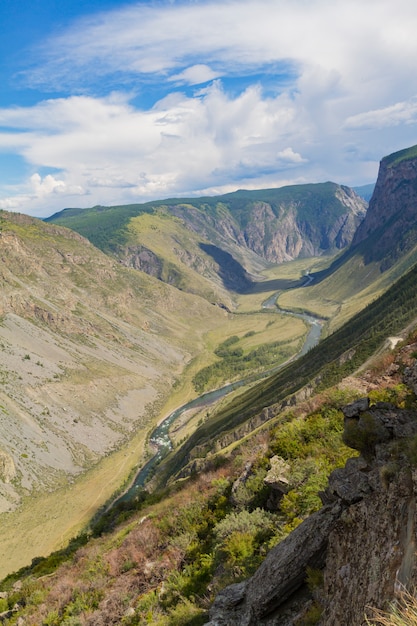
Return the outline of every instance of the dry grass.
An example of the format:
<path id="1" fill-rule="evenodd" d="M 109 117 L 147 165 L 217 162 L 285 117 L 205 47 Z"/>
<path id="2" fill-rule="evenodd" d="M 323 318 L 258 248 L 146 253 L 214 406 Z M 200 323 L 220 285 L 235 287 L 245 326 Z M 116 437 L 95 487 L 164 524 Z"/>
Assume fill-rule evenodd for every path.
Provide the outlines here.
<path id="1" fill-rule="evenodd" d="M 367 624 L 370 626 L 417 626 L 417 598 L 415 594 L 405 591 L 400 594 L 398 599 L 391 607 L 388 611 L 384 611 L 375 609 L 370 609 L 371 616 L 367 620 Z"/>

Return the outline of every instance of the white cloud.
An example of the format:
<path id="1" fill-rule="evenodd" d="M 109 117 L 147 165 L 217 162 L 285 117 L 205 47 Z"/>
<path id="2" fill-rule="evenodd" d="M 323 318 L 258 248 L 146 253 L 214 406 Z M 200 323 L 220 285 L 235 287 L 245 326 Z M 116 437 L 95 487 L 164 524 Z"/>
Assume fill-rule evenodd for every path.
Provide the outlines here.
<path id="1" fill-rule="evenodd" d="M 417 13 L 413 0 L 350 0 L 221 0 L 202 2 L 138 3 L 75 23 L 70 29 L 46 41 L 40 62 L 38 55 L 25 75 L 32 85 L 70 90 L 66 96 L 44 100 L 31 107 L 12 107 L 0 110 L 0 150 L 21 155 L 31 169 L 31 176 L 12 192 L 5 188 L 1 203 L 44 216 L 82 199 L 88 205 L 130 202 L 179 195 L 334 179 L 349 184 L 369 182 L 376 174 L 378 161 L 385 154 L 417 142 L 417 128 L 410 134 L 417 117 L 417 74 L 414 67 L 417 56 Z M 136 105 L 148 87 L 154 89 L 154 106 Z M 55 175 L 41 176 L 42 168 L 54 168 Z M 246 86 L 240 88 L 238 79 L 244 77 Z M 205 85 L 192 93 L 190 86 Z"/>
<path id="2" fill-rule="evenodd" d="M 190 71 L 186 68 L 207 66 L 216 74 L 220 68 L 233 73 L 248 67 L 261 67 L 268 63 L 288 61 L 303 65 L 310 62 L 327 69 L 338 68 L 350 80 L 362 81 L 376 72 L 381 76 L 399 57 L 406 61 L 417 51 L 417 43 L 414 35 L 417 25 L 417 15 L 412 0 L 399 0 L 394 4 L 389 0 L 352 0 L 348 3 L 343 0 L 311 0 L 214 0 L 206 2 L 139 3 L 99 15 L 95 18 L 78 22 L 69 30 L 46 41 L 44 45 L 44 63 L 33 68 L 32 79 L 49 85 L 57 80 L 79 81 L 82 73 L 91 81 L 91 68 L 98 75 L 127 72 L 165 76 Z M 388 65 L 381 66 L 381 54 Z M 360 74 L 355 78 L 353 73 L 360 69 Z"/>
<path id="3" fill-rule="evenodd" d="M 30 178 L 30 182 L 33 192 L 34 197 L 39 198 L 43 198 L 49 196 L 50 194 L 71 195 L 83 195 L 87 192 L 79 185 L 69 185 L 63 180 L 58 179 L 49 174 L 42 178 L 39 173 L 35 173 Z"/>
<path id="4" fill-rule="evenodd" d="M 352 116 L 347 119 L 345 124 L 345 128 L 350 129 L 379 129 L 384 127 L 397 126 L 401 124 L 417 124 L 417 96 L 405 102 L 398 102 L 391 106 L 369 111 Z"/>
<path id="5" fill-rule="evenodd" d="M 192 85 L 196 85 L 208 82 L 218 78 L 219 74 L 211 70 L 211 68 L 204 64 L 199 64 L 188 67 L 180 73 L 174 75 L 169 78 L 170 81 L 175 82 Z"/>

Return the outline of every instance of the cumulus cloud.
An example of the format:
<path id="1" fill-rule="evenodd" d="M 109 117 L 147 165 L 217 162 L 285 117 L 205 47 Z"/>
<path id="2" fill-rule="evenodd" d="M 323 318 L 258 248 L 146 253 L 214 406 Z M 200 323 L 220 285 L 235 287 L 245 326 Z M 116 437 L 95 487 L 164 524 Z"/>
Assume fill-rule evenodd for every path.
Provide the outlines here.
<path id="1" fill-rule="evenodd" d="M 212 0 L 197 2 L 135 3 L 76 22 L 58 35 L 48 38 L 22 76 L 33 88 L 60 89 L 60 95 L 27 107 L 0 108 L 0 149 L 23 156 L 32 173 L 13 194 L 4 192 L 3 206 L 18 204 L 18 209 L 45 215 L 73 203 L 76 198 L 89 204 L 111 204 L 202 193 L 218 193 L 242 187 L 252 188 L 332 179 L 347 184 L 362 184 L 375 178 L 379 159 L 385 154 L 417 142 L 417 128 L 413 138 L 409 132 L 417 118 L 417 76 L 413 67 L 417 52 L 417 13 L 411 0 L 369 2 L 337 0 Z M 42 168 L 53 168 L 56 173 L 41 177 Z"/>
<path id="2" fill-rule="evenodd" d="M 39 173 L 35 173 L 30 178 L 30 183 L 33 190 L 33 193 L 36 198 L 43 198 L 51 194 L 72 195 L 83 195 L 87 192 L 79 185 L 68 185 L 64 180 L 60 180 L 49 174 L 42 178 Z"/>
<path id="3" fill-rule="evenodd" d="M 398 102 L 391 106 L 365 112 L 348 118 L 345 124 L 345 128 L 350 129 L 379 129 L 384 127 L 397 126 L 403 124 L 417 124 L 417 96 L 405 102 Z"/>

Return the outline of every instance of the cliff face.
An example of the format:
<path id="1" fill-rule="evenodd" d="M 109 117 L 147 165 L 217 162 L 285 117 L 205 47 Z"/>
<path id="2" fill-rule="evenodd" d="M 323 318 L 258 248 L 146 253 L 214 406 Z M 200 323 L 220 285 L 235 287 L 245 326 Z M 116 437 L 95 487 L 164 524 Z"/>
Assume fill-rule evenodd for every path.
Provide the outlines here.
<path id="1" fill-rule="evenodd" d="M 336 251 L 350 245 L 353 237 L 366 212 L 366 202 L 355 193 L 352 189 L 332 183 L 326 183 L 315 185 L 301 185 L 291 188 L 278 189 L 267 192 L 241 192 L 218 198 L 215 210 L 210 211 L 199 201 L 195 200 L 195 206 L 185 205 L 169 205 L 170 212 L 182 219 L 187 227 L 214 241 L 221 247 L 228 249 L 231 244 L 238 244 L 239 248 L 249 250 L 268 262 L 279 263 L 302 257 L 308 257 Z"/>
<path id="2" fill-rule="evenodd" d="M 350 245 L 355 232 L 366 212 L 367 203 L 350 188 L 329 182 L 317 184 L 296 185 L 274 189 L 242 191 L 215 197 L 173 199 L 151 203 L 121 207 L 95 207 L 81 211 L 69 209 L 50 217 L 48 221 L 66 226 L 80 233 L 101 249 L 116 254 L 122 263 L 148 273 L 185 291 L 189 290 L 202 295 L 215 285 L 230 288 L 230 281 L 224 282 L 224 264 L 202 250 L 201 245 L 210 245 L 228 254 L 248 272 L 255 275 L 271 263 L 279 263 L 295 259 L 334 253 Z M 232 279 L 232 288 L 242 288 L 241 279 L 228 262 L 227 273 Z M 197 289 L 195 285 L 196 273 L 203 284 Z"/>
<path id="3" fill-rule="evenodd" d="M 322 494 L 323 508 L 308 518 L 270 553 L 252 578 L 227 588 L 218 595 L 210 611 L 210 626 L 298 626 L 315 623 L 325 626 L 361 626 L 366 624 L 366 616 L 372 616 L 372 608 L 385 609 L 404 589 L 413 590 L 417 583 L 416 541 L 417 537 L 417 515 L 416 510 L 417 478 L 415 446 L 417 431 L 417 412 L 380 402 L 369 407 L 369 399 L 365 398 L 344 408 L 345 422 L 344 441 L 362 452 L 360 456 L 349 460 L 344 468 L 332 472 L 326 491 Z M 323 582 L 313 590 L 306 585 L 308 568 L 322 572 Z M 417 365 L 406 369 L 405 380 L 415 393 L 417 389 Z M 312 608 L 321 615 L 315 622 L 310 621 Z"/>
<path id="4" fill-rule="evenodd" d="M 324 202 L 315 209 L 311 209 L 318 199 L 307 196 L 302 201 L 298 199 L 288 202 L 282 202 L 274 213 L 273 206 L 264 202 L 254 203 L 253 207 L 248 207 L 248 218 L 242 234 L 247 246 L 269 262 L 280 262 L 289 261 L 297 258 L 314 256 L 339 250 L 349 245 L 358 226 L 364 217 L 366 208 L 366 203 L 350 189 L 334 185 L 333 191 L 335 204 L 338 203 L 338 210 L 334 211 Z"/>
<path id="5" fill-rule="evenodd" d="M 400 257 L 409 251 L 417 242 L 417 157 L 395 159 L 395 154 L 384 158 L 381 162 L 376 186 L 365 218 L 358 228 L 352 242 L 353 247 L 367 240 L 365 255 L 365 262 L 377 261 L 381 262 L 381 270 L 387 269 Z"/>

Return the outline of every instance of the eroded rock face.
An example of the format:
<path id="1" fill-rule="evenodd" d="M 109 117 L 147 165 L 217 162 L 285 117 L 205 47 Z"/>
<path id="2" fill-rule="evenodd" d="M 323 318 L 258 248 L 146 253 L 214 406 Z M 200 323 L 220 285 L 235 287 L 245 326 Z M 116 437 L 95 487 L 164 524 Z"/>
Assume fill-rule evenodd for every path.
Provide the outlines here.
<path id="1" fill-rule="evenodd" d="M 380 402 L 369 407 L 369 400 L 365 398 L 344 408 L 345 426 L 351 440 L 362 453 L 359 457 L 350 459 L 343 468 L 335 470 L 330 476 L 327 489 L 321 495 L 325 506 L 307 519 L 281 543 L 272 550 L 252 578 L 242 583 L 228 587 L 218 595 L 210 611 L 210 626 L 298 626 L 301 622 L 297 621 L 311 600 L 306 588 L 306 567 L 323 569 L 324 585 L 319 594 L 319 601 L 322 608 L 320 626 L 365 626 L 370 607 L 382 609 L 397 596 L 398 590 L 415 588 L 417 584 L 416 544 L 417 540 L 417 471 L 414 467 L 412 442 L 417 434 L 417 413 Z"/>
<path id="2" fill-rule="evenodd" d="M 402 256 L 415 245 L 417 239 L 416 204 L 417 162 L 416 158 L 401 161 L 397 164 L 392 163 L 389 156 L 381 161 L 375 189 L 365 218 L 359 226 L 352 241 L 353 246 L 365 241 L 369 237 L 368 245 L 364 249 L 364 257 L 365 263 L 373 261 L 379 262 L 382 271 L 389 268 L 396 260 Z"/>
<path id="3" fill-rule="evenodd" d="M 273 625 L 282 623 L 280 616 L 275 615 L 276 610 L 302 586 L 305 580 L 307 567 L 323 568 L 329 534 L 341 515 L 342 507 L 338 502 L 322 509 L 309 517 L 275 548 L 271 550 L 263 563 L 252 578 L 246 582 L 229 586 L 218 595 L 210 611 L 210 626 L 255 626 L 260 624 Z"/>
<path id="4" fill-rule="evenodd" d="M 417 393 L 417 361 L 411 366 L 406 368 L 404 372 L 404 381 L 407 386 L 412 389 L 412 390 L 416 395 Z"/>
<path id="5" fill-rule="evenodd" d="M 415 544 L 416 534 L 416 517 L 415 494 L 417 485 L 416 476 L 407 469 L 398 468 L 396 476 L 391 476 L 389 484 L 384 476 L 387 466 L 372 469 L 368 476 L 369 493 L 361 500 L 347 508 L 330 534 L 324 572 L 324 609 L 321 621 L 322 626 L 357 626 L 366 624 L 366 615 L 371 607 L 385 608 L 388 600 L 393 600 L 401 585 L 410 588 L 414 587 L 416 579 Z"/>

